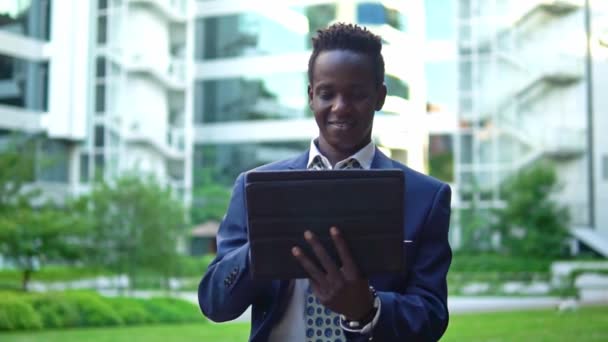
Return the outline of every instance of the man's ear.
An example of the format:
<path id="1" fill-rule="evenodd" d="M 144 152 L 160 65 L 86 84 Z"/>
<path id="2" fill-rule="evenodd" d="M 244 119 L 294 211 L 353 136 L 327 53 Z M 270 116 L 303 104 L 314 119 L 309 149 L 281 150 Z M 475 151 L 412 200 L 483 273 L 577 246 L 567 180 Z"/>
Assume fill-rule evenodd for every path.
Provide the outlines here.
<path id="1" fill-rule="evenodd" d="M 376 111 L 380 111 L 382 108 L 384 104 L 387 94 L 387 89 L 385 84 L 383 83 L 379 88 L 378 90 L 378 94 L 375 109 Z"/>
<path id="2" fill-rule="evenodd" d="M 312 104 L 313 96 L 312 87 L 309 83 L 307 90 L 308 94 L 308 103 L 310 108 L 312 109 Z"/>

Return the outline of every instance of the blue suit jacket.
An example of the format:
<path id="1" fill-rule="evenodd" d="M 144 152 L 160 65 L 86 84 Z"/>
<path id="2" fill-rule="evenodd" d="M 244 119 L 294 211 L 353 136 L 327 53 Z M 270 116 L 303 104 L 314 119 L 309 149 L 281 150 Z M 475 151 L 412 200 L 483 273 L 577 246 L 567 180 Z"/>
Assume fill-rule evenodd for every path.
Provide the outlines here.
<path id="1" fill-rule="evenodd" d="M 414 241 L 406 249 L 407 274 L 371 277 L 370 283 L 377 291 L 382 304 L 378 323 L 373 331 L 374 341 L 437 341 L 448 326 L 447 291 L 446 277 L 451 260 L 451 250 L 448 242 L 451 190 L 446 184 L 412 170 L 401 164 L 390 159 L 377 149 L 371 167 L 377 169 L 402 169 L 405 175 L 406 186 L 405 199 L 405 239 Z M 248 258 L 249 253 L 244 190 L 244 175 L 240 174 L 236 181 L 227 213 L 220 226 L 217 237 L 218 253 L 201 280 L 198 291 L 199 304 L 203 313 L 211 320 L 218 322 L 236 319 L 252 304 L 252 320 L 250 341 L 267 341 L 271 330 L 284 313 L 287 302 L 288 281 L 255 281 L 250 278 Z M 256 170 L 307 169 L 308 151 L 298 157 L 262 166 Z M 364 336 L 350 334 L 346 337 L 350 341 L 362 340 Z"/>

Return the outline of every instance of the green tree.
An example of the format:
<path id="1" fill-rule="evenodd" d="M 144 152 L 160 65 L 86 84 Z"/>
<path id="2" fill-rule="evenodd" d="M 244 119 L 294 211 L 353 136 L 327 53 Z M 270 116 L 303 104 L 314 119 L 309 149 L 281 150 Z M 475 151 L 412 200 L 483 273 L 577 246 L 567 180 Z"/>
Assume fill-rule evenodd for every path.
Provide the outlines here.
<path id="1" fill-rule="evenodd" d="M 32 208 L 28 206 L 15 206 L 9 211 L 0 214 L 0 253 L 9 260 L 13 262 L 15 266 L 22 271 L 22 289 L 26 291 L 33 272 L 37 270 L 41 264 L 52 262 L 66 262 L 78 260 L 83 256 L 83 250 L 80 245 L 80 241 L 87 231 L 87 224 L 76 214 L 50 207 L 38 208 Z"/>
<path id="2" fill-rule="evenodd" d="M 541 163 L 528 169 L 522 170 L 511 179 L 505 183 L 502 189 L 506 207 L 495 211 L 496 223 L 494 227 L 501 235 L 501 249 L 508 254 L 524 255 L 534 257 L 555 257 L 563 254 L 565 238 L 567 237 L 567 229 L 569 222 L 569 215 L 566 208 L 557 204 L 551 197 L 558 188 L 557 177 L 554 167 L 547 163 Z"/>
<path id="3" fill-rule="evenodd" d="M 0 145 L 0 253 L 22 271 L 22 288 L 26 291 L 32 274 L 41 264 L 51 262 L 63 262 L 77 260 L 81 255 L 82 250 L 77 242 L 87 230 L 86 222 L 76 214 L 48 204 L 42 204 L 41 192 L 32 187 L 25 186 L 33 181 L 36 159 L 36 146 L 39 142 L 39 136 L 14 135 Z M 39 202 L 35 207 L 33 202 Z"/>
<path id="4" fill-rule="evenodd" d="M 191 222 L 195 224 L 203 223 L 209 221 L 221 221 L 227 210 L 230 199 L 231 193 L 229 188 L 220 184 L 216 183 L 212 180 L 211 173 L 207 170 L 202 170 L 199 179 L 201 180 L 196 184 L 201 184 L 193 190 L 193 202 L 190 210 L 191 218 Z"/>
<path id="5" fill-rule="evenodd" d="M 7 211 L 13 206 L 28 203 L 32 197 L 36 196 L 38 192 L 32 191 L 25 191 L 24 187 L 27 183 L 31 183 L 34 179 L 36 143 L 36 138 L 31 136 L 19 135 L 13 135 L 10 138 L 0 142 L 0 213 Z"/>
<path id="6" fill-rule="evenodd" d="M 178 256 L 177 241 L 185 226 L 185 213 L 182 203 L 173 197 L 170 189 L 162 187 L 152 178 L 143 178 L 135 174 L 127 174 L 110 182 L 101 181 L 95 184 L 90 194 L 82 197 L 77 204 L 80 210 L 90 214 L 93 227 L 90 243 L 92 260 L 94 264 L 128 275 L 133 287 L 138 275 L 151 271 L 160 274 L 166 281 L 175 270 Z"/>

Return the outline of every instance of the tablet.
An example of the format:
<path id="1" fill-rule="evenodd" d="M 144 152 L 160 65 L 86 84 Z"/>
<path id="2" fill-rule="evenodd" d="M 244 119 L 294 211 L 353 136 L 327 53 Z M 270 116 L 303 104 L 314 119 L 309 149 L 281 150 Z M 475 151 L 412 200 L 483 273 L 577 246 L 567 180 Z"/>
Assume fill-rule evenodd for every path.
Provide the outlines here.
<path id="1" fill-rule="evenodd" d="M 329 170 L 253 171 L 246 174 L 245 184 L 248 231 L 250 246 L 250 272 L 253 279 L 282 279 L 307 278 L 306 273 L 291 253 L 292 246 L 299 246 L 319 265 L 303 235 L 306 230 L 313 231 L 339 266 L 340 262 L 329 233 L 330 226 L 338 227 L 346 240 L 355 262 L 364 276 L 387 273 L 405 272 L 404 220 L 404 203 L 405 183 L 403 170 L 382 169 L 378 170 Z"/>

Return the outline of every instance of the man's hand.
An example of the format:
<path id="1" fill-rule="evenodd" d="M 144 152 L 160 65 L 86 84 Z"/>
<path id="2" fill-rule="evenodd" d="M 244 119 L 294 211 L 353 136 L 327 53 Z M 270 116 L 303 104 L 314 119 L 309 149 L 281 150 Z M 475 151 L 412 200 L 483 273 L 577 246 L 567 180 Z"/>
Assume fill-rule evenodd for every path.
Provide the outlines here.
<path id="1" fill-rule="evenodd" d="M 342 263 L 342 267 L 338 268 L 316 236 L 310 231 L 306 231 L 304 235 L 305 239 L 309 244 L 320 262 L 323 269 L 319 269 L 311 259 L 305 255 L 299 247 L 292 247 L 292 253 L 309 276 L 312 289 L 314 294 L 324 306 L 335 312 L 344 315 L 349 320 L 359 320 L 367 315 L 373 308 L 373 297 L 369 290 L 369 283 L 367 279 L 363 278 L 354 262 L 344 238 L 336 227 L 330 227 L 330 234 Z"/>

